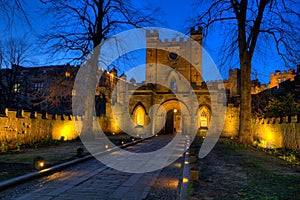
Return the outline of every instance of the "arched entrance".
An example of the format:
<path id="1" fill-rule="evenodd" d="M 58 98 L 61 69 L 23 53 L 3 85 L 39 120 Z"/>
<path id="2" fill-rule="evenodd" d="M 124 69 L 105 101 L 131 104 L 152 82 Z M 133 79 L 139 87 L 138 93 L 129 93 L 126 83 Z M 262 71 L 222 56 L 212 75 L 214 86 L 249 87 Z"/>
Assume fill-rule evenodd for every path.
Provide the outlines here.
<path id="1" fill-rule="evenodd" d="M 177 100 L 168 100 L 163 103 L 159 106 L 155 116 L 154 133 L 168 134 L 177 133 L 185 133 L 185 134 L 193 132 L 197 127 L 197 123 L 194 123 L 194 122 L 197 117 L 196 113 L 196 111 L 194 116 L 191 114 L 188 108 L 184 103 Z M 193 126 L 196 125 L 195 127 Z"/>
<path id="2" fill-rule="evenodd" d="M 165 126 L 164 128 L 164 132 L 165 134 L 169 134 L 173 133 L 174 129 L 174 114 L 173 110 L 169 110 L 167 113 Z"/>
<path id="3" fill-rule="evenodd" d="M 166 121 L 164 129 L 164 133 L 167 134 L 172 134 L 177 132 L 181 132 L 182 128 L 182 125 L 181 114 L 179 110 L 175 108 L 168 111 L 166 117 Z"/>

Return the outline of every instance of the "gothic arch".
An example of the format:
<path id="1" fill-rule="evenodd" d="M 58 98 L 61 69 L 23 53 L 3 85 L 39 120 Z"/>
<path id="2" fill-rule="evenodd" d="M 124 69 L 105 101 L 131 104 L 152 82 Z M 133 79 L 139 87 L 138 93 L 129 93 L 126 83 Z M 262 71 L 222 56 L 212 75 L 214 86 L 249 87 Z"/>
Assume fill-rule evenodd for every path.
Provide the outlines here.
<path id="1" fill-rule="evenodd" d="M 204 105 L 205 106 L 201 106 L 198 111 L 198 128 L 209 128 L 210 124 L 211 112 L 208 106 Z"/>
<path id="2" fill-rule="evenodd" d="M 146 114 L 145 110 L 142 106 L 138 105 L 137 108 L 136 106 L 133 112 L 133 118 L 136 125 L 140 126 L 144 126 L 145 124 L 146 118 Z"/>
<path id="3" fill-rule="evenodd" d="M 170 71 L 167 76 L 167 82 L 170 90 L 177 91 L 178 89 L 178 82 L 181 80 L 179 75 L 178 74 L 175 70 L 170 70 Z"/>

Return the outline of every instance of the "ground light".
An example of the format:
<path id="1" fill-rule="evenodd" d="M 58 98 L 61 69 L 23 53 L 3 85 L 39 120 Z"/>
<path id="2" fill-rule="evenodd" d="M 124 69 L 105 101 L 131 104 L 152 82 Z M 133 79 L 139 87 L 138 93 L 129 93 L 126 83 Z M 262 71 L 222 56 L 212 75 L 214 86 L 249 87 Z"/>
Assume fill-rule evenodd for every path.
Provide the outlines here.
<path id="1" fill-rule="evenodd" d="M 34 161 L 34 168 L 37 170 L 41 170 L 45 168 L 45 161 L 43 157 L 39 156 L 35 158 Z"/>
<path id="2" fill-rule="evenodd" d="M 80 158 L 84 156 L 84 149 L 82 148 L 78 148 L 77 151 L 77 157 Z"/>

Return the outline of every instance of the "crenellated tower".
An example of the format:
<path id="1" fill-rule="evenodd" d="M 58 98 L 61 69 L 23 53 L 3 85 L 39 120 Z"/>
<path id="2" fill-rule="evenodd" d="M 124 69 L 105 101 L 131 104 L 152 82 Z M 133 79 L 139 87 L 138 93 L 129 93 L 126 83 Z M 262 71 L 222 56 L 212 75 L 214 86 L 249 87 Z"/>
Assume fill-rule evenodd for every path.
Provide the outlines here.
<path id="1" fill-rule="evenodd" d="M 202 41 L 203 35 L 202 28 L 198 27 L 197 29 L 191 27 L 190 38 L 174 38 L 161 40 L 158 30 L 152 30 L 154 31 L 147 30 L 146 35 L 146 82 L 158 82 L 158 80 L 161 76 L 162 72 L 159 66 L 161 64 L 169 67 L 173 69 L 173 72 L 163 72 L 163 74 L 170 74 L 170 76 L 174 75 L 174 77 L 165 77 L 171 80 L 176 79 L 175 73 L 179 73 L 187 79 L 193 85 L 200 86 L 202 83 Z"/>

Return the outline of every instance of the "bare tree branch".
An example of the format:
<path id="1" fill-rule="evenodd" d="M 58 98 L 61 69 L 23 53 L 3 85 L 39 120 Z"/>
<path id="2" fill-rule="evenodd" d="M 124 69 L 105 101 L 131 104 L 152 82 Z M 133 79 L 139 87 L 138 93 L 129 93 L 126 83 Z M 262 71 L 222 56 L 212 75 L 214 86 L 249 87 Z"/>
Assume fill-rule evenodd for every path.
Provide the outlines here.
<path id="1" fill-rule="evenodd" d="M 131 27 L 140 27 L 151 24 L 155 21 L 154 17 L 157 10 L 143 9 L 135 7 L 130 0 L 73 0 L 68 2 L 61 0 L 45 0 L 47 7 L 47 14 L 52 17 L 54 22 L 52 27 L 46 33 L 41 36 L 50 47 L 54 49 L 54 54 L 64 52 L 69 55 L 78 60 L 82 60 L 97 46 L 106 39 L 116 33 L 122 30 L 125 30 Z"/>

